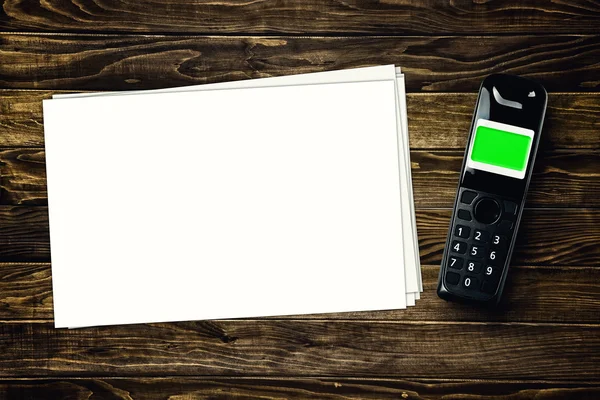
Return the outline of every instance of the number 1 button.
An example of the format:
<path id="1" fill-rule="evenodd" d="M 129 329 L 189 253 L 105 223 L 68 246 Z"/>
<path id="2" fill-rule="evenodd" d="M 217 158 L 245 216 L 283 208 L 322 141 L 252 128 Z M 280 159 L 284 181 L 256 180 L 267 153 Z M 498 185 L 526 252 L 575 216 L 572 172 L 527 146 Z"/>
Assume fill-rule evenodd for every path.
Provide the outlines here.
<path id="1" fill-rule="evenodd" d="M 459 225 L 457 225 L 455 229 L 455 235 L 462 238 L 468 238 L 470 233 L 470 228 L 465 226 Z"/>

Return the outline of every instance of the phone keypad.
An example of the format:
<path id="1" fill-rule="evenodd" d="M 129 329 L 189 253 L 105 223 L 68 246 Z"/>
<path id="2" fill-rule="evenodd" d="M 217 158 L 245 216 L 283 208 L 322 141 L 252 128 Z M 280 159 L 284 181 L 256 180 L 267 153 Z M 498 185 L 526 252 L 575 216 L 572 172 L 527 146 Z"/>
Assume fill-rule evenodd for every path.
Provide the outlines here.
<path id="1" fill-rule="evenodd" d="M 519 206 L 516 202 L 504 199 L 494 195 L 469 190 L 462 188 L 451 232 L 450 247 L 447 251 L 445 280 L 450 290 L 467 295 L 477 297 L 493 295 L 497 291 L 503 271 L 507 264 L 507 254 L 514 229 Z M 496 203 L 500 211 L 496 218 L 487 218 L 494 223 L 482 223 L 479 219 L 475 209 L 482 199 L 491 204 Z"/>

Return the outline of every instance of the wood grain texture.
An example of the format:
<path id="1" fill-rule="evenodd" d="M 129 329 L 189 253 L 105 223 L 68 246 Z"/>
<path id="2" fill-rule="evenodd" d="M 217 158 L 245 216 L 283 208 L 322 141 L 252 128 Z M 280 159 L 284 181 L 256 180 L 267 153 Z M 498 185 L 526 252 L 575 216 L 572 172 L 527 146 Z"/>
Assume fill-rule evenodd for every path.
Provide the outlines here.
<path id="1" fill-rule="evenodd" d="M 407 100 L 411 149 L 425 149 L 464 150 L 477 95 L 473 93 L 408 93 Z M 600 149 L 600 93 L 551 93 L 549 97 L 549 101 L 540 149 L 545 152 L 557 149 L 575 149 L 596 150 Z M 44 143 L 43 129 L 42 100 L 50 98 L 56 91 L 30 90 L 0 90 L 0 148 L 13 147 L 43 147 Z"/>
<path id="2" fill-rule="evenodd" d="M 600 399 L 600 53 L 600 2 L 571 0 L 413 2 L 395 0 L 217 1 L 2 0 L 0 16 L 0 97 L 0 399 L 72 399 L 313 398 L 344 399 L 365 398 L 483 400 Z M 402 310 L 91 328 L 71 331 L 54 329 L 41 102 L 56 90 L 124 90 L 157 88 L 332 70 L 393 63 L 403 66 L 407 79 L 412 165 L 425 293 L 414 308 Z M 502 302 L 497 309 L 489 310 L 441 301 L 435 294 L 441 256 L 468 128 L 480 79 L 497 71 L 535 78 L 551 92 L 543 138 L 516 249 Z"/>
<path id="3" fill-rule="evenodd" d="M 313 0 L 300 2 L 288 0 L 274 2 L 264 1 L 241 2 L 229 1 L 205 2 L 188 2 L 181 0 L 162 2 L 143 1 L 131 2 L 114 0 L 102 2 L 65 0 L 42 3 L 31 0 L 4 0 L 4 13 L 0 14 L 0 30 L 61 32 L 62 31 L 163 33 L 258 34 L 295 34 L 342 35 L 439 34 L 547 33 L 597 33 L 600 29 L 600 6 L 594 2 L 553 2 L 549 0 L 539 0 L 525 4 L 514 0 L 501 2 L 472 2 L 465 0 L 438 3 L 357 0 L 346 2 L 332 0 L 322 1 Z"/>
<path id="4" fill-rule="evenodd" d="M 537 156 L 533 174 L 527 197 L 526 207 L 600 207 L 600 151 L 565 151 L 547 152 L 541 151 Z M 464 151 L 411 151 L 411 157 L 415 206 L 419 208 L 445 207 L 453 208 L 464 155 Z"/>
<path id="5" fill-rule="evenodd" d="M 346 376 L 451 379 L 474 377 L 481 379 L 529 379 L 589 381 L 598 382 L 600 375 L 600 325 L 573 325 L 474 323 L 302 320 L 230 320 L 107 327 L 57 331 L 50 323 L 5 323 L 0 326 L 0 377 L 119 376 L 223 375 L 228 376 Z"/>
<path id="6" fill-rule="evenodd" d="M 506 72 L 534 78 L 544 85 L 548 91 L 597 91 L 600 86 L 599 74 L 600 36 L 501 36 L 479 37 L 338 37 L 334 38 L 282 37 L 205 37 L 94 35 L 24 35 L 0 33 L 0 88 L 91 90 L 111 90 L 144 89 L 322 71 L 383 64 L 398 64 L 407 74 L 407 91 L 449 92 L 477 91 L 482 79 L 491 73 Z"/>
<path id="7" fill-rule="evenodd" d="M 600 151 L 580 150 L 544 152 L 538 155 L 530 188 L 528 194 L 527 207 L 600 207 Z M 459 176 L 464 155 L 463 151 L 412 151 L 411 156 L 415 202 L 417 208 L 453 208 Z M 44 150 L 32 148 L 14 148 L 0 151 L 0 205 L 47 205 L 45 157 Z M 117 198 L 120 193 L 110 193 Z"/>
<path id="8" fill-rule="evenodd" d="M 568 209 L 528 209 L 524 210 L 516 241 L 516 245 L 512 258 L 513 265 L 563 265 L 600 266 L 600 210 L 594 209 Z M 422 210 L 416 212 L 421 261 L 425 264 L 440 264 L 451 214 L 451 210 Z"/>
<path id="9" fill-rule="evenodd" d="M 0 150 L 0 204 L 5 205 L 47 205 L 46 173 L 45 160 L 45 152 L 41 149 L 11 149 L 9 150 Z"/>
<path id="10" fill-rule="evenodd" d="M 412 149 L 465 149 L 466 143 L 477 96 L 470 93 L 416 93 L 407 95 L 407 102 L 410 143 Z M 540 152 L 558 149 L 585 149 L 596 150 L 600 149 L 600 93 L 549 93 L 548 104 L 540 145 Z"/>
<path id="11" fill-rule="evenodd" d="M 25 259 L 32 261 L 50 261 L 49 228 L 47 207 L 22 207 L 0 206 L 0 261 L 20 261 Z"/>
<path id="12" fill-rule="evenodd" d="M 405 310 L 396 310 L 293 316 L 276 318 L 309 319 L 410 321 L 519 322 L 542 322 L 600 324 L 600 286 L 596 284 L 600 279 L 600 268 L 588 267 L 525 267 L 515 266 L 511 267 L 504 295 L 499 306 L 493 310 L 446 302 L 438 298 L 435 292 L 437 285 L 439 266 L 427 265 L 422 268 L 424 292 L 416 307 L 411 307 Z M 0 263 L 0 320 L 53 320 L 53 303 L 50 265 L 46 263 Z"/>
<path id="13" fill-rule="evenodd" d="M 44 147 L 44 139 L 42 101 L 51 97 L 54 92 L 30 90 L 26 91 L 12 90 L 0 90 L 0 147 Z"/>
<path id="14" fill-rule="evenodd" d="M 588 383 L 500 381 L 412 381 L 388 379 L 314 378 L 276 379 L 272 378 L 193 378 L 180 377 L 176 378 L 131 378 L 125 379 L 85 378 L 0 380 L 0 400 L 27 399 L 113 400 L 214 399 L 247 399 L 251 398 L 272 399 L 302 399 L 311 398 L 338 400 L 363 399 L 449 400 L 467 399 L 476 400 L 528 400 L 537 399 L 556 400 L 560 399 L 581 400 L 595 400 L 600 397 L 600 386 Z"/>
<path id="15" fill-rule="evenodd" d="M 540 266 L 544 265 L 587 266 L 599 267 L 600 260 L 600 209 L 565 208 L 567 209 L 525 209 L 520 227 L 515 251 L 512 258 L 513 265 L 525 265 Z M 24 206 L 0 206 L 0 262 L 44 262 L 50 260 L 47 207 L 39 206 L 34 207 Z M 430 209 L 416 211 L 421 258 L 423 264 L 439 264 L 445 242 L 451 211 L 447 209 Z"/>

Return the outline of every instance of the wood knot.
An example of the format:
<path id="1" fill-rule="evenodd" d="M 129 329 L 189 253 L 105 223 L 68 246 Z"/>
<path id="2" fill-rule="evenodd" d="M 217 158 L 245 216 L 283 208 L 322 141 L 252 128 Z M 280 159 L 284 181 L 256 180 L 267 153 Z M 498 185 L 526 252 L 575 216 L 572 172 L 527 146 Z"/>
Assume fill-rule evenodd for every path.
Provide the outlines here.
<path id="1" fill-rule="evenodd" d="M 235 343 L 238 339 L 237 337 L 233 337 L 226 334 L 220 336 L 220 340 L 224 343 L 228 343 L 227 344 L 231 343 Z"/>

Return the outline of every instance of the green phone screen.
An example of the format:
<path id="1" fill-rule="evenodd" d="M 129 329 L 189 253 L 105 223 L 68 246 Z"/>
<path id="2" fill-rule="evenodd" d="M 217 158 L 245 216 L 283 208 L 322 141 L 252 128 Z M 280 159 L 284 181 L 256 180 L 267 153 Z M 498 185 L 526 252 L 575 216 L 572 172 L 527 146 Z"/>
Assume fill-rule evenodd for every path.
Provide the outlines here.
<path id="1" fill-rule="evenodd" d="M 471 154 L 471 158 L 473 161 L 486 164 L 518 171 L 524 171 L 526 167 L 530 149 L 532 137 L 486 126 L 479 125 L 476 131 Z"/>

